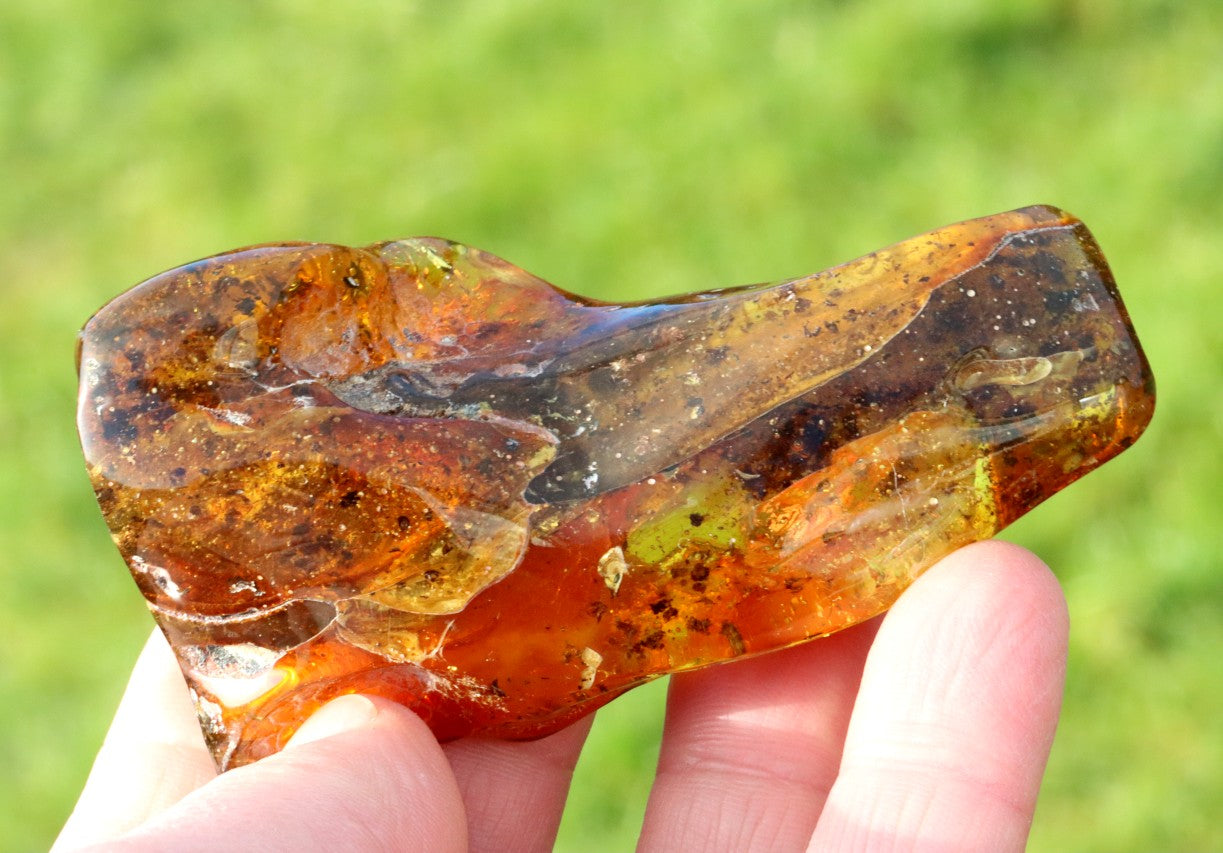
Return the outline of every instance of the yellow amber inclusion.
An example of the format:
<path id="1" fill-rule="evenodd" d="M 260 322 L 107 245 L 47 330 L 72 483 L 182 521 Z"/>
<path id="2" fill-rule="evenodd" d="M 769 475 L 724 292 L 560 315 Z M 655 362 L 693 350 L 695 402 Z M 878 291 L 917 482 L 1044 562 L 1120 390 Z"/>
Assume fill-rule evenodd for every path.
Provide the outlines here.
<path id="1" fill-rule="evenodd" d="M 390 697 L 415 709 L 442 739 L 477 734 L 519 738 L 546 735 L 648 678 L 821 637 L 880 613 L 936 558 L 989 535 L 1132 443 L 1152 416 L 1153 381 L 1104 260 L 1083 225 L 1058 209 L 1036 207 L 949 226 L 822 273 L 782 282 L 628 305 L 606 304 L 565 293 L 491 255 L 440 239 L 409 239 L 357 249 L 316 243 L 259 246 L 209 258 L 150 279 L 106 306 L 81 332 L 79 426 L 89 471 L 114 539 L 180 660 L 219 768 L 236 766 L 277 750 L 312 711 L 338 694 L 359 691 Z"/>

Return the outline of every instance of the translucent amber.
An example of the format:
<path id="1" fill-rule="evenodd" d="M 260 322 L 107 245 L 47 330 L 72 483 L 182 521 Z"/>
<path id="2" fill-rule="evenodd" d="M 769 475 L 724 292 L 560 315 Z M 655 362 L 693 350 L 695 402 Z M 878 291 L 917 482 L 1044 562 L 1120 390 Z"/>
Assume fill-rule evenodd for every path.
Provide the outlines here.
<path id="1" fill-rule="evenodd" d="M 1153 412 L 1153 381 L 1102 255 L 1084 226 L 1058 209 L 1037 207 L 953 225 L 813 276 L 637 304 L 607 304 L 565 293 L 487 253 L 439 239 L 410 239 L 357 248 L 316 244 L 265 245 L 215 256 L 157 276 L 108 304 L 81 332 L 79 428 L 90 474 L 115 541 L 182 665 L 219 768 L 235 767 L 278 750 L 311 712 L 338 694 L 361 690 L 411 706 L 442 739 L 477 734 L 524 739 L 550 733 L 649 678 L 818 638 L 881 613 L 937 557 L 993 533 L 1135 441 Z"/>

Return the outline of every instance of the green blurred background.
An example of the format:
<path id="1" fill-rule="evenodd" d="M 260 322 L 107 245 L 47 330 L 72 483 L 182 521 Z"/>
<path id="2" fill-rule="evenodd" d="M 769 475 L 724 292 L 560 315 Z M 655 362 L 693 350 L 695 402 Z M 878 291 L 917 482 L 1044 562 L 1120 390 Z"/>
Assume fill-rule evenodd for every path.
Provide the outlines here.
<path id="1" fill-rule="evenodd" d="M 0 458 L 0 757 L 0 849 L 45 848 L 70 809 L 151 621 L 101 523 L 81 463 L 74 428 L 73 334 L 94 309 L 138 280 L 206 254 L 253 242 L 292 239 L 354 243 L 418 234 L 442 235 L 493 251 L 562 286 L 605 299 L 635 298 L 805 274 L 945 223 L 1037 202 L 1062 205 L 1088 221 L 1109 256 L 1159 380 L 1160 406 L 1151 432 L 1132 450 L 1007 532 L 1053 564 L 1070 600 L 1073 629 L 1066 707 L 1033 831 L 1033 850 L 1223 849 L 1217 822 L 1223 795 L 1223 569 L 1219 530 L 1223 489 L 1223 326 L 1218 305 L 1223 243 L 1223 2 L 1021 0 L 969 2 L 702 2 L 587 4 L 553 0 L 514 3 L 86 2 L 7 0 L 0 8 Z M 656 683 L 603 710 L 578 773 L 558 849 L 630 851 L 656 753 L 664 688 Z"/>

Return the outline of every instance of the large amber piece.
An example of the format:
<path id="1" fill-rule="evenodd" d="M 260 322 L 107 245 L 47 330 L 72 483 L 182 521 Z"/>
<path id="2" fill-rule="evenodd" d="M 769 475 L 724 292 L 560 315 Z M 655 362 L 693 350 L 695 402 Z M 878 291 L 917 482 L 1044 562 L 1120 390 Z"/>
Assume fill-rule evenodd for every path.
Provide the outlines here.
<path id="1" fill-rule="evenodd" d="M 1084 225 L 1057 209 L 1036 207 L 949 226 L 813 276 L 637 304 L 608 304 L 568 294 L 487 253 L 439 239 L 410 239 L 357 248 L 316 244 L 265 245 L 220 255 L 156 276 L 107 305 L 81 332 L 79 428 L 92 482 L 114 539 L 180 660 L 219 768 L 235 767 L 278 750 L 311 712 L 338 694 L 359 691 L 396 699 L 418 712 L 442 739 L 477 734 L 524 739 L 550 733 L 647 679 L 825 636 L 882 612 L 937 557 L 993 533 L 1135 441 L 1153 412 L 1153 381 L 1103 258 Z"/>

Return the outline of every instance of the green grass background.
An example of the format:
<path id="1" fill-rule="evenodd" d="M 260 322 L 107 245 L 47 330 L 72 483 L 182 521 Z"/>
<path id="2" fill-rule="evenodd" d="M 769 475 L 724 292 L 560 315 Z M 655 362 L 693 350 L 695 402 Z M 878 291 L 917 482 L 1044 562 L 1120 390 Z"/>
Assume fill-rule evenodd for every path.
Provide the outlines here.
<path id="1" fill-rule="evenodd" d="M 1160 402 L 1152 430 L 1135 448 L 1008 531 L 1053 564 L 1069 596 L 1073 630 L 1066 707 L 1032 834 L 1032 850 L 1223 849 L 1217 810 L 1223 799 L 1223 559 L 1220 550 L 1223 414 L 1223 290 L 1223 2 L 1040 0 L 917 2 L 523 2 L 84 2 L 8 0 L 0 6 L 0 757 L 0 849 L 45 848 L 72 805 L 150 621 L 103 527 L 85 476 L 74 431 L 74 332 L 94 309 L 138 280 L 200 256 L 251 242 L 290 239 L 360 242 L 432 233 L 487 248 L 566 288 L 602 298 L 634 298 L 805 274 L 945 223 L 1037 202 L 1062 205 L 1088 221 L 1109 256 L 1159 380 Z M 557 843 L 560 850 L 631 850 L 656 752 L 664 689 L 654 684 L 600 712 Z"/>

